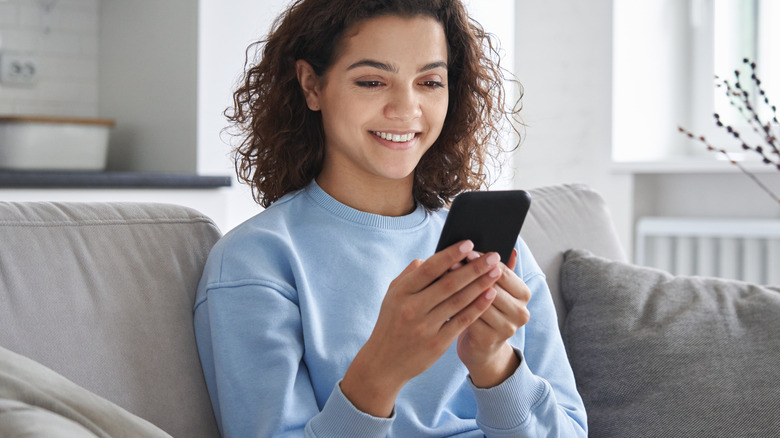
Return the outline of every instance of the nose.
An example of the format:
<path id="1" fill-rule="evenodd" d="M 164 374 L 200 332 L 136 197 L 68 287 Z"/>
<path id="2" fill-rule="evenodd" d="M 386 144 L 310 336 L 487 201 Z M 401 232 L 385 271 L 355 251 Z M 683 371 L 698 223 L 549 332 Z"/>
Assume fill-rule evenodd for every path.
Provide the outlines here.
<path id="1" fill-rule="evenodd" d="M 422 112 L 420 99 L 413 87 L 400 87 L 390 92 L 390 98 L 385 107 L 385 116 L 389 118 L 404 121 L 412 120 L 421 116 Z"/>

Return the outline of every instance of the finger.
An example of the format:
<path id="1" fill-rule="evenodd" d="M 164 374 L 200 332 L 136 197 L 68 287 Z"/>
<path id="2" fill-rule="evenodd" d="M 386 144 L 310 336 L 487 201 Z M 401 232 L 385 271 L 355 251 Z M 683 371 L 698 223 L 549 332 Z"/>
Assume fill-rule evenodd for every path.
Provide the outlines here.
<path id="1" fill-rule="evenodd" d="M 465 259 L 468 254 L 473 250 L 473 244 L 469 239 L 455 244 L 438 252 L 429 258 L 401 280 L 401 286 L 405 287 L 410 293 L 415 293 L 421 291 L 446 273 L 451 267 Z"/>
<path id="2" fill-rule="evenodd" d="M 481 277 L 490 274 L 488 279 L 482 279 L 483 288 L 478 292 L 482 292 L 494 283 L 500 278 L 502 271 L 502 266 L 500 263 L 500 256 L 496 253 L 489 253 L 463 266 L 455 271 L 448 272 L 429 286 L 430 292 L 427 294 L 431 300 L 431 308 L 444 301 L 476 281 Z"/>
<path id="3" fill-rule="evenodd" d="M 495 321 L 498 317 L 495 313 L 498 311 L 492 305 L 482 313 L 478 319 L 471 324 L 468 328 L 472 342 L 485 339 L 495 332 L 489 322 Z"/>
<path id="4" fill-rule="evenodd" d="M 496 310 L 500 314 L 505 315 L 511 313 L 513 308 L 518 305 L 518 300 L 514 297 L 502 287 L 498 283 L 493 286 L 497 291 L 497 295 L 492 304 L 491 308 Z"/>
<path id="5" fill-rule="evenodd" d="M 465 262 L 459 262 L 454 265 L 450 268 L 450 272 L 458 269 L 464 266 L 466 263 L 474 261 L 482 255 L 481 253 L 475 251 L 471 251 L 467 256 Z"/>
<path id="6" fill-rule="evenodd" d="M 405 268 L 399 276 L 400 277 L 404 276 L 416 269 L 425 261 L 419 259 L 415 259 Z"/>
<path id="7" fill-rule="evenodd" d="M 423 262 L 423 261 L 419 259 L 415 259 L 390 283 L 390 287 L 393 287 L 407 275 L 419 267 Z"/>
<path id="8" fill-rule="evenodd" d="M 496 295 L 496 290 L 491 287 L 479 294 L 477 298 L 466 307 L 444 322 L 442 326 L 441 331 L 445 336 L 456 337 L 466 329 L 477 321 L 484 312 L 490 308 L 490 306 Z"/>
<path id="9" fill-rule="evenodd" d="M 497 253 L 490 253 L 454 272 L 448 274 L 430 287 L 430 293 L 424 295 L 431 300 L 426 303 L 432 307 L 431 313 L 434 318 L 443 321 L 447 320 L 469 305 L 482 293 L 493 286 L 500 277 L 502 268 L 499 262 L 500 258 Z"/>
<path id="10" fill-rule="evenodd" d="M 527 323 L 529 314 L 524 304 L 515 299 L 507 292 L 496 285 L 497 295 L 490 308 L 481 315 L 480 319 L 494 334 L 490 335 L 498 338 L 503 341 L 514 335 L 517 329 Z M 482 335 L 487 336 L 491 334 L 482 330 L 476 330 L 474 335 Z"/>
<path id="11" fill-rule="evenodd" d="M 506 265 L 510 270 L 514 270 L 516 266 L 518 255 L 517 249 L 513 249 L 508 262 Z"/>
<path id="12" fill-rule="evenodd" d="M 530 289 L 527 286 L 514 272 L 506 267 L 503 272 L 497 283 L 498 285 L 505 290 L 515 298 L 526 303 L 530 301 L 531 295 Z"/>

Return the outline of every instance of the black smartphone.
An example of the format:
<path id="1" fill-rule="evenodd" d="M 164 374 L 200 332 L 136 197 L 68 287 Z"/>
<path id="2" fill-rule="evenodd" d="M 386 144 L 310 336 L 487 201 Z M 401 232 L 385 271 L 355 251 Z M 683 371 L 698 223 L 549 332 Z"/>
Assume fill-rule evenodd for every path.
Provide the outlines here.
<path id="1" fill-rule="evenodd" d="M 474 243 L 474 250 L 484 253 L 496 251 L 504 264 L 508 262 L 531 203 L 531 196 L 524 190 L 510 190 L 508 191 L 481 191 L 465 192 L 457 196 L 451 205 L 450 210 L 443 227 L 436 251 L 437 252 L 460 241 L 468 239 Z"/>

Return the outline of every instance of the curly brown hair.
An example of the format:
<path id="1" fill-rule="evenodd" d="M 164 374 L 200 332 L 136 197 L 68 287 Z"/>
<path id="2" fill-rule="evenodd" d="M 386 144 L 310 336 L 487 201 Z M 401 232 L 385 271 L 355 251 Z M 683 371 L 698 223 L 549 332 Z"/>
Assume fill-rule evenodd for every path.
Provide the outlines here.
<path id="1" fill-rule="evenodd" d="M 498 61 L 498 52 L 489 35 L 479 24 L 470 18 L 460 0 L 296 0 L 276 19 L 267 38 L 254 43 L 248 47 L 244 76 L 233 96 L 234 105 L 224 113 L 243 139 L 233 152 L 239 179 L 251 186 L 254 200 L 266 208 L 284 195 L 307 186 L 321 171 L 325 152 L 325 140 L 320 113 L 308 109 L 296 73 L 296 60 L 306 60 L 318 76 L 324 75 L 337 58 L 339 45 L 346 32 L 362 20 L 387 15 L 410 17 L 424 15 L 432 17 L 442 24 L 448 44 L 449 107 L 440 136 L 421 159 L 415 170 L 413 192 L 414 199 L 429 210 L 439 209 L 464 190 L 475 190 L 487 185 L 486 160 L 496 158 L 503 128 L 507 121 L 519 140 L 519 99 L 511 110 L 505 106 L 504 75 Z M 250 61 L 252 49 L 255 60 L 261 54 L 259 61 Z"/>

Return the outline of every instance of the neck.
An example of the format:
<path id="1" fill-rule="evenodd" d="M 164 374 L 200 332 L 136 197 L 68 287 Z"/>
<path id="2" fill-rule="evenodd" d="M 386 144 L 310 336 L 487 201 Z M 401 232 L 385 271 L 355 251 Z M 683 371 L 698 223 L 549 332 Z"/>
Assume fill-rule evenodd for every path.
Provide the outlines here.
<path id="1" fill-rule="evenodd" d="M 367 181 L 343 174 L 336 175 L 323 171 L 316 179 L 319 186 L 327 193 L 338 201 L 354 209 L 365 212 L 384 216 L 397 217 L 409 214 L 415 210 L 415 202 L 412 195 L 413 175 L 403 179 L 397 180 L 374 179 Z"/>

